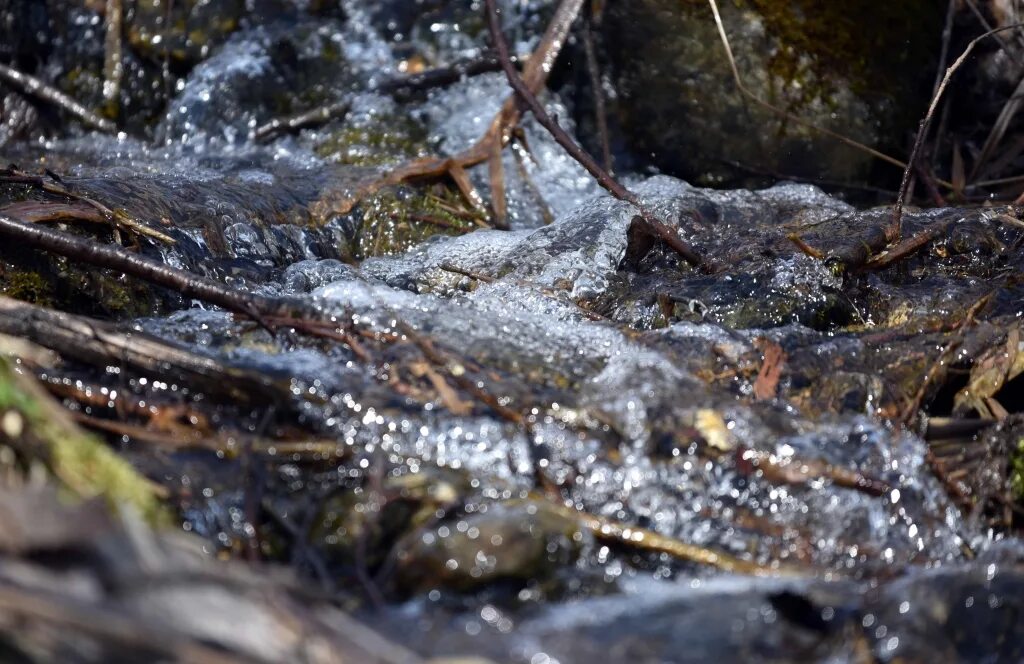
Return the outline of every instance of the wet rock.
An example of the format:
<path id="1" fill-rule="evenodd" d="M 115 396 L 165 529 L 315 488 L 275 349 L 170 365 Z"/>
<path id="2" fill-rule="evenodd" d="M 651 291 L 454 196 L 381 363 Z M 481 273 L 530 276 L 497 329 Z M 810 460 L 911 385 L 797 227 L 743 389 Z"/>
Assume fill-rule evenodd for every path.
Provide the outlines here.
<path id="1" fill-rule="evenodd" d="M 583 536 L 574 521 L 536 501 L 515 501 L 488 505 L 485 511 L 467 516 L 454 523 L 447 523 L 422 534 L 400 553 L 398 575 L 400 584 L 412 591 L 424 591 L 434 587 L 466 591 L 503 581 L 521 584 L 550 577 L 559 567 L 572 563 L 578 554 Z"/>
<path id="2" fill-rule="evenodd" d="M 452 508 L 466 499 L 471 490 L 469 477 L 460 471 L 429 466 L 415 473 L 387 477 L 376 492 L 370 483 L 333 495 L 320 507 L 310 536 L 313 543 L 324 551 L 327 560 L 330 564 L 349 566 L 359 564 L 376 571 L 386 562 L 396 546 L 401 547 L 402 538 L 413 539 L 441 512 Z"/>
<path id="3" fill-rule="evenodd" d="M 872 166 L 870 157 L 755 105 L 738 94 L 707 2 L 648 1 L 610 4 L 604 22 L 604 35 L 619 92 L 618 113 L 632 149 L 651 158 L 660 168 L 702 184 L 738 182 L 758 176 L 782 174 L 839 179 L 863 177 Z M 930 86 L 938 40 L 905 40 L 908 33 L 933 35 L 941 31 L 944 8 L 927 1 L 880 6 L 872 2 L 828 6 L 809 1 L 750 0 L 742 3 L 719 2 L 743 83 L 757 96 L 806 120 L 872 146 L 901 146 L 904 132 L 915 125 L 928 91 L 919 93 L 919 85 Z"/>
<path id="4" fill-rule="evenodd" d="M 176 3 L 169 8 L 158 0 L 144 0 L 138 3 L 127 30 L 128 42 L 142 54 L 157 62 L 166 57 L 192 66 L 208 56 L 211 50 L 237 29 L 245 11 L 245 3 L 241 0 L 217 0 L 213 2 L 199 2 L 191 0 Z"/>
<path id="5" fill-rule="evenodd" d="M 304 22 L 294 26 L 275 24 L 255 28 L 230 40 L 192 71 L 176 96 L 169 104 L 168 113 L 156 132 L 167 142 L 194 143 L 200 145 L 211 137 L 231 144 L 243 142 L 258 125 L 280 116 L 304 110 L 334 98 L 335 93 L 348 81 L 345 60 L 339 41 L 339 24 L 329 21 L 314 23 Z"/>

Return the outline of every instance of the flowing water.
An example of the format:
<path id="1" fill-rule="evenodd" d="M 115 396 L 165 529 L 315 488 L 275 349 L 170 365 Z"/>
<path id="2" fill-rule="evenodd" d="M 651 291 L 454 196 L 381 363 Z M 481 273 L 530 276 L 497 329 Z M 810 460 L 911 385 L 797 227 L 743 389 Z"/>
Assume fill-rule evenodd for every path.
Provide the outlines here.
<path id="1" fill-rule="evenodd" d="M 255 473 L 234 455 L 180 452 L 154 460 L 144 445 L 126 441 L 124 453 L 177 492 L 185 528 L 204 537 L 210 550 L 234 550 L 253 533 L 246 483 L 260 483 L 265 511 L 302 528 L 303 547 L 285 543 L 281 525 L 262 525 L 266 553 L 356 596 L 365 590 L 367 570 L 386 603 L 359 608 L 361 618 L 423 654 L 473 654 L 524 662 L 760 660 L 764 661 L 1017 660 L 1023 655 L 1021 545 L 955 505 L 929 467 L 923 433 L 889 420 L 915 393 L 946 346 L 935 321 L 954 321 L 999 282 L 990 316 L 1003 321 L 1021 317 L 1020 283 L 1002 280 L 1021 264 L 1020 230 L 982 209 L 909 213 L 907 235 L 938 219 L 952 220 L 937 269 L 934 254 L 913 258 L 911 267 L 852 278 L 803 253 L 786 237 L 795 231 L 827 253 L 877 229 L 887 212 L 857 210 L 811 186 L 784 183 L 759 191 L 704 190 L 664 175 L 624 177 L 646 203 L 723 268 L 712 276 L 691 268 L 662 247 L 624 262 L 633 209 L 607 195 L 529 118 L 524 138 L 503 154 L 512 229 L 461 231 L 371 216 L 367 206 L 339 215 L 328 205 L 380 171 L 417 155 L 455 153 L 481 136 L 508 91 L 501 73 L 485 74 L 402 100 L 371 89 L 391 73 L 409 42 L 443 62 L 478 54 L 484 35 L 467 35 L 442 17 L 395 42 L 385 8 L 352 1 L 345 21 L 292 22 L 241 30 L 182 80 L 151 140 L 89 134 L 6 146 L 3 157 L 29 171 L 45 165 L 82 192 L 173 237 L 175 244 L 143 243 L 146 255 L 268 295 L 295 297 L 373 339 L 369 361 L 348 345 L 294 333 L 271 334 L 223 312 L 157 292 L 155 315 L 132 316 L 125 324 L 244 370 L 263 372 L 278 388 L 267 405 L 250 406 L 195 388 L 180 398 L 227 428 L 263 436 L 332 442 L 334 457 L 283 452 Z M 280 112 L 279 88 L 298 81 L 315 86 L 319 97 L 347 96 L 351 105 L 345 119 L 259 144 L 251 131 Z M 653 533 L 751 564 L 746 572 L 725 570 L 645 546 Z M 544 20 L 544 3 L 507 3 L 517 52 L 528 51 Z M 782 350 L 785 368 L 765 396 L 759 375 L 770 348 Z M 128 395 L 162 395 L 142 377 L 129 376 Z M 579 527 L 565 506 L 599 519 L 605 530 Z M 552 93 L 544 100 L 570 130 L 565 102 Z M 126 376 L 79 369 L 100 383 L 123 384 Z M 470 174 L 482 192 L 488 183 L 485 166 Z M 613 538 L 613 523 L 636 529 Z M 420 195 L 401 186 L 398 201 Z"/>

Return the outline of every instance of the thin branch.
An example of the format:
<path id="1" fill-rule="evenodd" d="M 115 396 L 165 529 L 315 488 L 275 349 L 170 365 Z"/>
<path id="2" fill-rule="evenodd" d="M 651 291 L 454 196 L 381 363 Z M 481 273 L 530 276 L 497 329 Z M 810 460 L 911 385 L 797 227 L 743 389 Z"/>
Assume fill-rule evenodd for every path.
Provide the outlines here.
<path id="1" fill-rule="evenodd" d="M 27 94 L 53 105 L 75 117 L 88 126 L 107 133 L 113 133 L 117 132 L 117 126 L 111 121 L 101 117 L 61 91 L 37 78 L 14 69 L 6 65 L 0 64 L 0 80 Z"/>
<path id="2" fill-rule="evenodd" d="M 49 228 L 25 224 L 5 216 L 0 216 L 0 234 L 25 245 L 61 255 L 71 259 L 122 272 L 175 291 L 184 297 L 198 299 L 221 307 L 229 311 L 247 316 L 262 324 L 264 316 L 269 312 L 280 308 L 282 302 L 261 296 L 230 289 L 213 280 L 168 266 L 155 260 L 131 253 L 123 249 L 97 243 Z"/>
<path id="3" fill-rule="evenodd" d="M 491 158 L 494 153 L 493 145 L 496 141 L 503 147 L 508 144 L 522 114 L 518 97 L 513 93 L 506 99 L 483 135 L 470 147 L 450 157 L 431 156 L 415 159 L 381 175 L 377 175 L 357 186 L 356 191 L 341 198 L 326 199 L 313 205 L 314 214 L 319 217 L 335 214 L 346 214 L 362 200 L 388 186 L 419 179 L 449 176 L 456 180 L 465 175 L 465 169 L 478 165 Z M 578 14 L 583 0 L 561 0 L 542 38 L 524 66 L 523 78 L 530 90 L 539 90 L 543 87 L 566 40 L 572 24 Z M 478 196 L 467 196 L 471 205 L 478 206 Z"/>
<path id="4" fill-rule="evenodd" d="M 488 54 L 482 57 L 467 61 L 457 62 L 449 66 L 435 68 L 414 74 L 389 77 L 370 87 L 372 91 L 384 94 L 399 95 L 451 85 L 465 78 L 500 70 L 500 64 L 494 55 Z M 305 127 L 321 125 L 331 120 L 343 117 L 351 106 L 349 100 L 343 99 L 288 116 L 274 119 L 255 129 L 254 136 L 257 140 L 265 140 L 277 134 L 292 132 Z"/>
<path id="5" fill-rule="evenodd" d="M 602 165 L 610 174 L 614 173 L 603 85 L 603 80 L 595 48 L 591 12 L 584 12 L 585 25 L 581 32 L 585 55 L 590 85 L 593 97 L 595 121 L 602 152 Z"/>
<path id="6" fill-rule="evenodd" d="M 502 33 L 495 0 L 485 0 L 490 34 L 509 83 L 519 98 L 533 114 L 536 120 L 547 130 L 563 149 L 589 172 L 603 188 L 615 197 L 632 205 L 639 211 L 651 234 L 660 238 L 690 264 L 711 271 L 711 267 L 692 247 L 681 238 L 675 230 L 657 218 L 655 214 L 644 205 L 636 194 L 626 188 L 606 171 L 562 129 L 547 112 L 513 65 L 507 44 Z"/>
<path id="7" fill-rule="evenodd" d="M 122 84 L 124 66 L 123 61 L 122 31 L 123 23 L 123 5 L 122 0 L 106 0 L 105 19 L 105 34 L 104 79 L 102 91 L 105 104 L 105 112 L 112 117 L 116 117 L 119 112 L 119 100 Z"/>

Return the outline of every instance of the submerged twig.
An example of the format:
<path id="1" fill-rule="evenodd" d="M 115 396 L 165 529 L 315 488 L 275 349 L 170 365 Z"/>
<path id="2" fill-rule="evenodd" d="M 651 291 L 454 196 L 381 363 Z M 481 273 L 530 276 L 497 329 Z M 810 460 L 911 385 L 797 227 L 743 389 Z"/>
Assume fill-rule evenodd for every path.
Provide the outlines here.
<path id="1" fill-rule="evenodd" d="M 374 92 L 397 95 L 407 91 L 411 92 L 436 88 L 453 84 L 465 78 L 499 70 L 501 66 L 493 55 L 488 54 L 476 59 L 455 63 L 449 66 L 434 68 L 414 74 L 386 78 L 370 88 Z M 342 99 L 291 115 L 274 119 L 258 127 L 253 134 L 257 140 L 265 140 L 279 133 L 293 132 L 302 128 L 321 125 L 331 120 L 343 117 L 351 106 L 349 100 Z"/>
<path id="2" fill-rule="evenodd" d="M 115 123 L 98 115 L 56 88 L 33 76 L 24 73 L 0 63 L 0 80 L 14 87 L 27 94 L 53 105 L 75 117 L 89 127 L 108 133 L 114 133 L 118 130 Z"/>
<path id="3" fill-rule="evenodd" d="M 567 518 L 573 520 L 583 529 L 589 532 L 599 541 L 621 545 L 637 551 L 662 554 L 666 554 L 678 560 L 715 567 L 724 571 L 759 576 L 782 576 L 799 575 L 795 570 L 775 565 L 763 565 L 753 561 L 742 560 L 731 555 L 687 542 L 643 528 L 621 523 L 601 516 L 573 509 L 551 501 L 552 508 Z"/>
<path id="4" fill-rule="evenodd" d="M 642 203 L 638 196 L 620 183 L 605 170 L 565 132 L 547 112 L 513 65 L 507 44 L 502 33 L 495 0 L 486 0 L 489 30 L 503 68 L 510 85 L 535 118 L 552 136 L 565 151 L 588 171 L 603 188 L 615 197 L 637 208 L 650 234 L 658 237 L 681 256 L 688 264 L 710 271 L 714 269 L 691 246 L 680 237 L 677 231 L 658 219 L 656 215 Z"/>

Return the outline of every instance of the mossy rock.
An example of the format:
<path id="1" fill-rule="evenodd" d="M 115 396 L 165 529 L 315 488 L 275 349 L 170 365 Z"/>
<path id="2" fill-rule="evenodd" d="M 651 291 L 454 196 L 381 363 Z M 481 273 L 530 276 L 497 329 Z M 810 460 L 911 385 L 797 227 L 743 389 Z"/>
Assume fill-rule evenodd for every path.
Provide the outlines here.
<path id="1" fill-rule="evenodd" d="M 872 157 L 750 102 L 738 92 L 707 0 L 640 0 L 626 3 L 610 3 L 604 23 L 605 39 L 619 96 L 617 112 L 632 149 L 670 173 L 708 185 L 749 183 L 753 173 L 845 180 L 864 179 L 873 167 Z M 742 79 L 753 94 L 807 121 L 884 150 L 902 150 L 907 132 L 915 126 L 929 94 L 945 6 L 923 0 L 894 3 L 869 2 L 823 3 L 810 0 L 736 0 L 718 3 Z"/>
<path id="2" fill-rule="evenodd" d="M 246 12 L 246 0 L 179 0 L 170 6 L 169 19 L 166 0 L 138 0 L 127 26 L 128 41 L 139 53 L 156 62 L 161 62 L 165 55 L 177 62 L 191 66 L 205 58 L 213 48 L 221 43 L 238 28 Z"/>
<path id="3" fill-rule="evenodd" d="M 360 260 L 370 257 L 400 254 L 435 235 L 460 235 L 476 227 L 474 223 L 458 211 L 466 205 L 459 199 L 458 194 L 444 187 L 424 190 L 403 187 L 386 190 L 361 203 L 352 216 L 357 221 L 355 236 L 352 241 L 355 257 Z"/>
<path id="4" fill-rule="evenodd" d="M 329 562 L 336 565 L 353 565 L 362 557 L 362 563 L 373 569 L 383 564 L 400 538 L 414 536 L 421 527 L 436 518 L 437 511 L 464 499 L 472 490 L 469 475 L 459 470 L 437 467 L 425 467 L 419 472 L 396 476 L 390 475 L 383 481 L 380 507 L 370 504 L 373 497 L 363 486 L 333 494 L 321 507 L 311 531 L 311 541 L 322 551 Z M 358 546 L 363 548 L 361 555 L 357 555 Z"/>
<path id="5" fill-rule="evenodd" d="M 0 349 L 0 448 L 12 449 L 24 468 L 41 464 L 54 476 L 69 495 L 79 499 L 104 498 L 114 507 L 129 506 L 152 523 L 167 521 L 167 513 L 162 504 L 162 490 L 140 474 L 128 463 L 96 437 L 84 431 L 73 422 L 63 408 L 30 379 L 14 371 L 12 360 Z"/>
<path id="6" fill-rule="evenodd" d="M 0 250 L 0 295 L 68 312 L 114 319 L 134 318 L 152 314 L 160 301 L 157 291 L 147 283 L 119 274 L 36 252 L 11 252 Z"/>
<path id="7" fill-rule="evenodd" d="M 396 165 L 410 159 L 428 155 L 427 133 L 424 127 L 407 116 L 389 113 L 355 121 L 346 121 L 339 127 L 327 133 L 317 144 L 315 150 L 318 156 L 343 165 L 380 167 Z"/>

